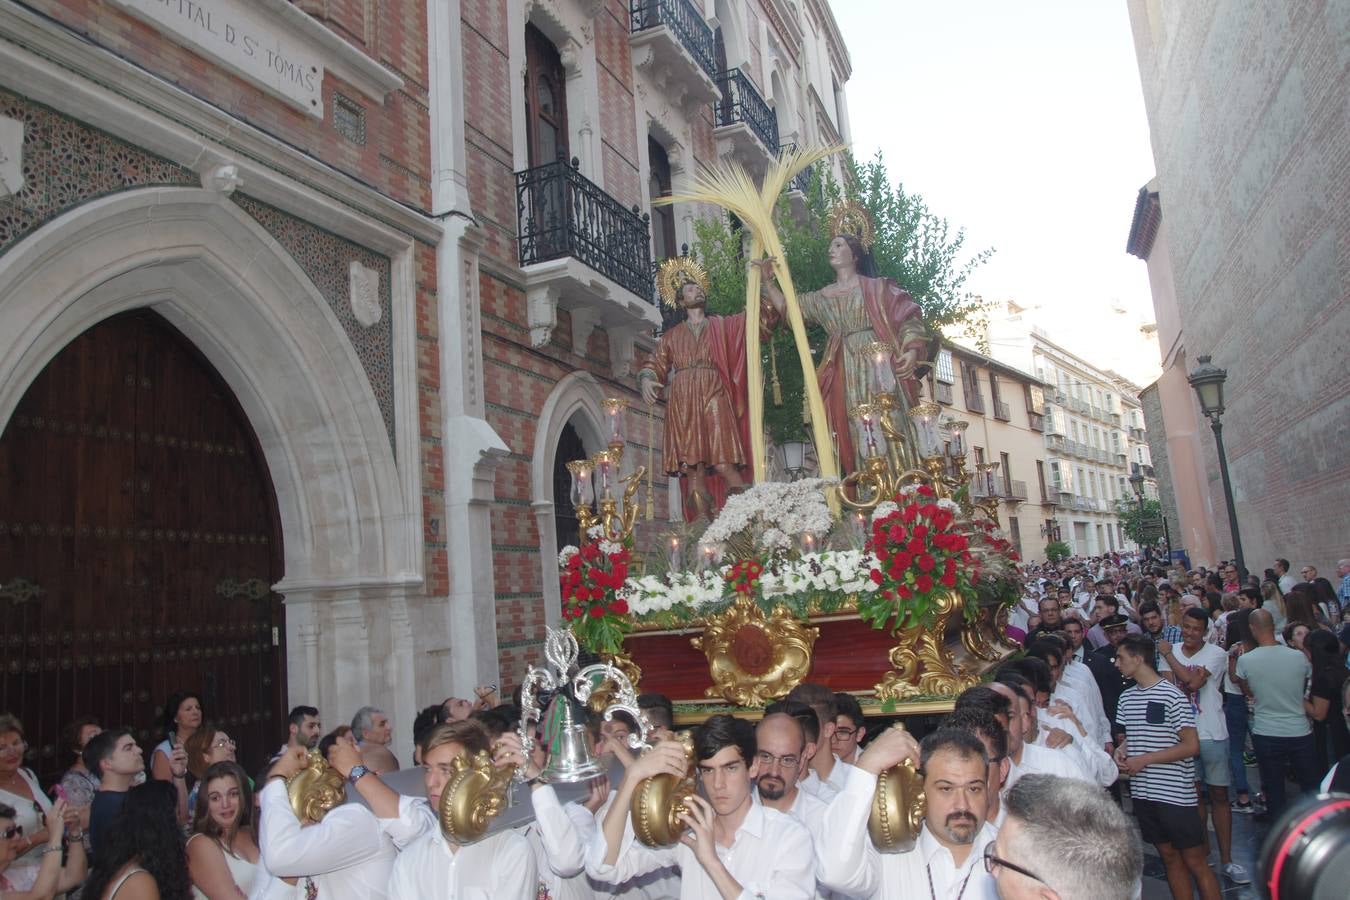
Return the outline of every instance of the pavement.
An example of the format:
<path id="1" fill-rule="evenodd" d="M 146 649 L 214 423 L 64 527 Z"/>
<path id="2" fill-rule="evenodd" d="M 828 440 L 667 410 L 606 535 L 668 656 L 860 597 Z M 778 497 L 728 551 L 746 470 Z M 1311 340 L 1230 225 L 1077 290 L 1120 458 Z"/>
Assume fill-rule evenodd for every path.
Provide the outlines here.
<path id="1" fill-rule="evenodd" d="M 1262 844 L 1269 830 L 1269 823 L 1255 821 L 1255 816 L 1234 814 L 1232 859 L 1244 867 L 1253 883 L 1248 885 L 1237 885 L 1222 875 L 1216 840 L 1211 827 L 1211 867 L 1219 879 L 1222 895 L 1227 900 L 1261 900 L 1262 895 L 1257 886 L 1258 874 L 1257 861 Z M 1142 900 L 1172 900 L 1165 873 L 1163 862 L 1152 845 L 1144 844 L 1144 876 L 1142 882 Z"/>

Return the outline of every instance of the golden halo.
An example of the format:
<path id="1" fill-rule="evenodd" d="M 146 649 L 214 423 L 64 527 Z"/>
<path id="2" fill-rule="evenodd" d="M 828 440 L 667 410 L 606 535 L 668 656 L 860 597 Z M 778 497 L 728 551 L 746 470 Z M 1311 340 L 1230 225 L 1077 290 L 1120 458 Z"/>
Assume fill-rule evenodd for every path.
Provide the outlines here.
<path id="1" fill-rule="evenodd" d="M 679 256 L 666 259 L 660 266 L 657 275 L 657 287 L 663 303 L 671 309 L 680 308 L 679 295 L 684 283 L 696 283 L 706 296 L 710 291 L 710 282 L 705 270 L 694 258 L 687 256 Z"/>
<path id="2" fill-rule="evenodd" d="M 855 200 L 848 200 L 835 204 L 828 213 L 827 224 L 830 236 L 845 235 L 852 236 L 859 240 L 864 249 L 868 251 L 874 240 L 874 232 L 871 217 L 865 207 Z"/>

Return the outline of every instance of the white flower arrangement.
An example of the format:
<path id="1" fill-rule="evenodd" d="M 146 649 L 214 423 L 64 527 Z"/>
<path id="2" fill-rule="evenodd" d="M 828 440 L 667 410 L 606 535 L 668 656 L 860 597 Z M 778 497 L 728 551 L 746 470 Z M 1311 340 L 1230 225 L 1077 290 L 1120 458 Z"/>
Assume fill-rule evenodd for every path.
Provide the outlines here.
<path id="1" fill-rule="evenodd" d="M 598 543 L 598 548 L 600 552 L 608 556 L 620 552 L 623 548 L 620 543 L 607 540 L 600 540 Z"/>
<path id="2" fill-rule="evenodd" d="M 835 592 L 850 594 L 875 591 L 878 586 L 870 579 L 870 570 L 876 564 L 873 556 L 860 550 L 827 551 L 819 553 L 807 554 L 798 559 L 786 561 L 766 569 L 760 579 L 760 591 L 765 598 L 789 594 Z"/>
<path id="3" fill-rule="evenodd" d="M 742 493 L 730 496 L 716 519 L 703 534 L 701 541 L 705 543 L 727 542 L 743 532 L 750 531 L 758 547 L 771 552 L 786 550 L 792 546 L 793 536 L 809 532 L 823 534 L 829 531 L 833 523 L 824 493 L 826 486 L 832 483 L 824 479 L 808 479 L 795 482 L 760 482 Z"/>
<path id="4" fill-rule="evenodd" d="M 883 519 L 899 510 L 899 506 L 894 502 L 889 500 L 878 503 L 873 513 L 872 520 L 874 522 Z"/>
<path id="5" fill-rule="evenodd" d="M 567 545 L 562 548 L 558 555 L 558 564 L 560 568 L 565 568 L 572 557 L 576 555 L 579 551 L 578 547 L 574 545 Z"/>
<path id="6" fill-rule="evenodd" d="M 671 573 L 668 579 L 652 576 L 629 578 L 618 594 L 619 598 L 627 600 L 631 614 L 639 617 L 667 611 L 677 605 L 682 605 L 696 612 L 705 607 L 724 601 L 727 587 L 721 571 L 710 569 L 701 574 L 686 572 Z"/>

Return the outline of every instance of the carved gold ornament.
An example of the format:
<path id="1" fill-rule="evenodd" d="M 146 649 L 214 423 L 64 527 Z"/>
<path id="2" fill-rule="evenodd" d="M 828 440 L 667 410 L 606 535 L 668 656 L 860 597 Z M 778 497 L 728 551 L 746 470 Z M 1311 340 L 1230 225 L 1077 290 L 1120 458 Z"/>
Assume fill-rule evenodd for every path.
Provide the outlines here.
<path id="1" fill-rule="evenodd" d="M 865 207 L 856 200 L 840 201 L 832 207 L 827 218 L 828 233 L 832 236 L 848 235 L 856 238 L 865 250 L 869 250 L 875 238 L 872 219 Z"/>
<path id="2" fill-rule="evenodd" d="M 895 702 L 922 695 L 937 696 L 955 696 L 979 682 L 978 674 L 966 670 L 958 664 L 945 644 L 945 636 L 950 623 L 962 615 L 964 599 L 955 591 L 946 591 L 936 596 L 936 613 L 931 628 L 919 625 L 901 629 L 898 644 L 891 650 L 889 658 L 893 668 L 876 687 L 877 697 L 882 702 Z"/>
<path id="3" fill-rule="evenodd" d="M 484 837 L 492 821 L 505 807 L 515 767 L 495 767 L 487 750 L 475 754 L 461 753 L 451 762 L 452 774 L 442 791 L 438 812 L 440 826 L 446 839 L 460 845 L 472 843 Z"/>
<path id="4" fill-rule="evenodd" d="M 345 780 L 337 770 L 329 766 L 317 749 L 309 753 L 307 766 L 286 782 L 288 800 L 293 812 L 302 823 L 313 824 L 321 821 L 328 811 L 345 801 Z"/>
<path id="5" fill-rule="evenodd" d="M 710 282 L 706 271 L 694 258 L 687 256 L 677 256 L 666 259 L 659 267 L 656 280 L 659 293 L 663 303 L 671 309 L 681 308 L 680 295 L 683 285 L 687 283 L 694 283 L 701 289 L 705 296 L 710 292 Z"/>
<path id="6" fill-rule="evenodd" d="M 702 650 L 707 658 L 713 686 L 706 690 L 706 696 L 723 698 L 732 705 L 758 707 L 785 695 L 804 680 L 811 666 L 813 646 L 819 634 L 819 628 L 801 623 L 787 606 L 778 605 L 768 619 L 757 605 L 745 596 L 739 596 L 725 611 L 708 619 L 703 635 L 691 639 L 694 648 Z"/>
<path id="7" fill-rule="evenodd" d="M 680 735 L 688 765 L 683 778 L 665 772 L 643 780 L 636 788 L 630 806 L 631 819 L 636 837 L 645 846 L 658 848 L 674 846 L 687 828 L 681 816 L 688 811 L 688 800 L 695 792 L 694 771 L 694 751 L 690 735 L 686 732 Z"/>
<path id="8" fill-rule="evenodd" d="M 879 851 L 890 853 L 903 852 L 911 848 L 917 838 L 926 810 L 926 801 L 922 786 L 922 779 L 913 760 L 907 760 L 880 773 L 869 816 L 868 829 L 872 841 Z"/>

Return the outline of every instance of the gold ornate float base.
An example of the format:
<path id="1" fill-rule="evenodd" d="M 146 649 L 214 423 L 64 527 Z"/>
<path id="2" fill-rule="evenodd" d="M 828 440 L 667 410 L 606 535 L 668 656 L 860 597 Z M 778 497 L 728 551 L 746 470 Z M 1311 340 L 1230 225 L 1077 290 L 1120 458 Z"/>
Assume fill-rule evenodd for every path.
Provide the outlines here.
<path id="1" fill-rule="evenodd" d="M 692 647 L 704 651 L 713 683 L 706 691 L 707 697 L 719 697 L 739 706 L 761 706 L 786 695 L 804 680 L 811 667 L 812 649 L 821 629 L 804 624 L 786 607 L 778 606 L 768 618 L 752 600 L 742 595 L 721 613 L 707 620 L 703 634 L 691 639 Z"/>
<path id="2" fill-rule="evenodd" d="M 920 696 L 955 696 L 980 681 L 978 661 L 992 662 L 1004 655 L 994 649 L 987 634 L 981 628 L 981 615 L 972 624 L 964 621 L 964 599 L 954 591 L 939 595 L 933 626 L 917 625 L 899 631 L 900 641 L 890 652 L 889 659 L 892 668 L 875 687 L 877 698 L 884 703 L 892 703 Z M 969 661 L 958 660 L 947 638 L 953 630 L 958 638 L 957 648 L 965 651 Z"/>

